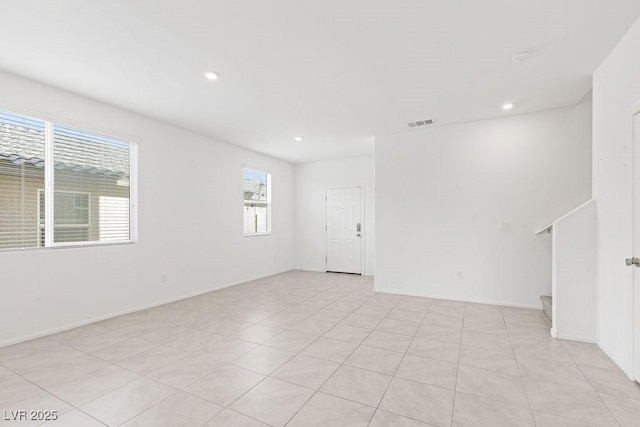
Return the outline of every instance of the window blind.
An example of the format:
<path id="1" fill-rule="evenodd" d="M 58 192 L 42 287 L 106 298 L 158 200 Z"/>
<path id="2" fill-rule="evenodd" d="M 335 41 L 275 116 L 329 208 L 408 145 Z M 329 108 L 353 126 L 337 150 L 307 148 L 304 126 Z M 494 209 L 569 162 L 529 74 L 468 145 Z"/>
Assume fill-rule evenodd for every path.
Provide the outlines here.
<path id="1" fill-rule="evenodd" d="M 39 242 L 38 205 L 40 201 L 38 197 L 38 189 L 44 188 L 45 128 L 45 122 L 17 115 L 0 112 L 0 249 L 37 247 Z"/>
<path id="2" fill-rule="evenodd" d="M 130 236 L 130 231 L 129 227 L 130 221 L 129 198 L 125 197 L 121 197 L 99 196 L 99 235 L 101 241 L 113 241 L 128 240 Z"/>
<path id="3" fill-rule="evenodd" d="M 63 126 L 54 125 L 53 132 L 54 184 L 55 191 L 54 218 L 54 243 L 109 241 L 129 241 L 130 159 L 130 151 L 128 142 L 113 138 Z"/>
<path id="4" fill-rule="evenodd" d="M 54 245 L 84 244 L 88 242 L 127 242 L 133 240 L 131 209 L 132 194 L 131 190 L 132 144 L 124 140 L 0 111 L 0 249 L 15 249 Z"/>

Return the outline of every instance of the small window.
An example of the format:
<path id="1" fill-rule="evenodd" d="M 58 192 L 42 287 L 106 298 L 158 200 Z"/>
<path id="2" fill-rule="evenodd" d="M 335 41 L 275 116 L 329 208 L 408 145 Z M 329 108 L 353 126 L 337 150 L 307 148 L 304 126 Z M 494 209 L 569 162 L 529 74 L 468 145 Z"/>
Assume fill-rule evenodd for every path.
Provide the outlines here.
<path id="1" fill-rule="evenodd" d="M 267 234 L 271 233 L 271 174 L 253 169 L 243 168 L 243 175 L 244 205 L 244 236 Z"/>

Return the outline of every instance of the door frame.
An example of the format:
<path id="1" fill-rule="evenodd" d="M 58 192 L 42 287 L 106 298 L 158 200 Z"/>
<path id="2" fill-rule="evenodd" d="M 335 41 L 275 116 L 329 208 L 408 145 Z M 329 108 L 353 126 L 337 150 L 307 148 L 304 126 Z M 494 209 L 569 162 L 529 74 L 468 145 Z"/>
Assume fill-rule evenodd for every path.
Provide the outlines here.
<path id="1" fill-rule="evenodd" d="M 325 272 L 327 271 L 328 261 L 328 249 L 327 245 L 328 223 L 327 209 L 328 191 L 332 190 L 354 188 L 359 188 L 361 195 L 361 246 L 361 275 L 365 276 L 365 245 L 366 233 L 364 232 L 365 228 L 365 205 L 364 201 L 365 199 L 364 184 L 357 185 L 337 186 L 325 187 L 324 191 L 325 201 L 324 207 L 325 225 L 324 245 L 325 249 Z"/>
<path id="2" fill-rule="evenodd" d="M 631 164 L 631 234 L 631 250 L 629 256 L 633 257 L 640 252 L 640 247 L 636 247 L 636 233 L 640 232 L 637 228 L 640 227 L 640 220 L 636 221 L 635 218 L 640 212 L 636 212 L 636 204 L 640 205 L 640 201 L 635 201 L 636 193 L 640 193 L 638 187 L 639 183 L 635 181 L 636 176 L 640 176 L 640 164 L 636 161 L 640 156 L 637 150 L 640 149 L 640 128 L 636 128 L 636 119 L 640 120 L 640 104 L 637 104 L 633 110 L 631 117 L 632 134 L 631 151 L 632 155 Z M 632 294 L 632 344 L 631 348 L 632 354 L 632 372 L 633 380 L 640 382 L 640 267 L 630 267 L 632 270 L 631 280 Z"/>

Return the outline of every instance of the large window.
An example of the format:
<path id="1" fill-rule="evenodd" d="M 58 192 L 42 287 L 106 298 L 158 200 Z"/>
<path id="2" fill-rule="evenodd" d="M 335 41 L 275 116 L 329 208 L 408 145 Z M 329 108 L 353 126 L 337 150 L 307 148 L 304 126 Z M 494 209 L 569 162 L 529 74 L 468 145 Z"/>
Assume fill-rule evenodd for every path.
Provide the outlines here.
<path id="1" fill-rule="evenodd" d="M 91 244 L 105 242 L 113 243 L 134 242 L 135 220 L 131 217 L 135 212 L 135 174 L 131 172 L 135 154 L 135 145 L 125 140 L 9 113 L 0 113 L 0 249 L 13 249 Z"/>
<path id="2" fill-rule="evenodd" d="M 243 175 L 244 203 L 244 236 L 267 234 L 271 233 L 271 174 L 253 169 L 243 168 Z"/>

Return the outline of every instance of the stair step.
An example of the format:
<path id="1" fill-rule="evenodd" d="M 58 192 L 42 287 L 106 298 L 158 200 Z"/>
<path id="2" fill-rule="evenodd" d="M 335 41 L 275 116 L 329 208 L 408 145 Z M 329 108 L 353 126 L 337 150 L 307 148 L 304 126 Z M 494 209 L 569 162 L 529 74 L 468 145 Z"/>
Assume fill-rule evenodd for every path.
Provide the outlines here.
<path id="1" fill-rule="evenodd" d="M 544 316 L 543 316 L 549 325 L 550 327 L 552 323 L 552 297 L 543 295 L 540 298 L 543 304 L 543 312 Z"/>

